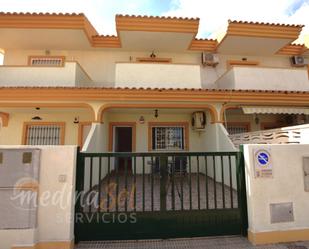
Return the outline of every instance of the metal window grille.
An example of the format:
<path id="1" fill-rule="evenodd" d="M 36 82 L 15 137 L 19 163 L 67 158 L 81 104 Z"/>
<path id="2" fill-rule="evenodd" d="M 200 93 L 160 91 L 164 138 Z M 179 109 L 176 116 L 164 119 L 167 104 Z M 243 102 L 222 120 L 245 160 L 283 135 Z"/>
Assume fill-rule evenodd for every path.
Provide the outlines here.
<path id="1" fill-rule="evenodd" d="M 58 67 L 63 66 L 64 60 L 62 57 L 32 57 L 30 60 L 31 67 L 32 66 L 60 66 Z"/>
<path id="2" fill-rule="evenodd" d="M 31 125 L 27 126 L 26 140 L 26 144 L 29 145 L 60 145 L 61 143 L 61 134 L 62 130 L 60 125 Z"/>
<path id="3" fill-rule="evenodd" d="M 184 148 L 184 128 L 182 127 L 153 127 L 152 129 L 153 145 L 154 146 L 152 146 L 154 150 L 183 150 Z"/>
<path id="4" fill-rule="evenodd" d="M 227 130 L 229 134 L 230 135 L 242 133 L 244 133 L 248 132 L 248 128 L 245 126 L 229 126 L 228 125 Z"/>

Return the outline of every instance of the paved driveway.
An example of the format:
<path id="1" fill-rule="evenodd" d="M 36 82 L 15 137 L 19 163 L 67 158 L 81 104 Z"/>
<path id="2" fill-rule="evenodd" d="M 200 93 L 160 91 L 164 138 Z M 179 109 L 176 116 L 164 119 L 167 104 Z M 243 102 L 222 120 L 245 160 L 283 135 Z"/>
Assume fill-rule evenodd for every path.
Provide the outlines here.
<path id="1" fill-rule="evenodd" d="M 309 249 L 309 241 L 305 242 L 289 243 L 278 244 L 274 245 L 254 246 L 251 245 L 246 238 L 237 236 L 232 237 L 218 237 L 196 238 L 173 239 L 165 240 L 151 240 L 129 241 L 119 241 L 97 242 L 81 242 L 75 249 L 245 249 L 243 248 L 250 249 Z"/>

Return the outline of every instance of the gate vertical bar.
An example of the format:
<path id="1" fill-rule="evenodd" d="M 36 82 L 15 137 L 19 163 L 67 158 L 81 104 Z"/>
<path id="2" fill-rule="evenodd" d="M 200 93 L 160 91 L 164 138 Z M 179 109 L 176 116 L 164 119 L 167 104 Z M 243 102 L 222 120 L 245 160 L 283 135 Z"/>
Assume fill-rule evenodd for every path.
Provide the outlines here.
<path id="1" fill-rule="evenodd" d="M 208 167 L 207 156 L 204 156 L 205 160 L 205 187 L 206 203 L 206 208 L 208 211 L 209 207 L 209 203 L 208 190 Z"/>
<path id="2" fill-rule="evenodd" d="M 217 193 L 216 189 L 217 191 L 216 186 L 216 159 L 214 155 L 213 158 L 213 172 L 214 170 L 213 174 L 214 176 L 213 182 L 214 180 L 214 208 L 217 209 Z"/>
<path id="3" fill-rule="evenodd" d="M 165 156 L 160 156 L 160 211 L 166 211 L 166 204 L 167 192 L 166 187 L 167 179 L 167 175 L 168 169 L 167 171 L 168 158 Z"/>
<path id="4" fill-rule="evenodd" d="M 225 208 L 225 189 L 224 174 L 224 163 L 223 156 L 221 156 L 221 176 L 222 180 L 221 178 L 222 182 L 222 207 Z"/>
<path id="5" fill-rule="evenodd" d="M 200 175 L 199 177 L 200 173 L 200 169 L 199 160 L 199 156 L 197 156 L 197 183 L 198 199 L 198 210 L 200 210 Z"/>
<path id="6" fill-rule="evenodd" d="M 232 172 L 231 157 L 232 156 L 227 157 L 229 158 L 229 169 L 230 185 L 230 192 L 231 208 L 235 207 L 234 206 L 233 193 L 233 187 Z"/>

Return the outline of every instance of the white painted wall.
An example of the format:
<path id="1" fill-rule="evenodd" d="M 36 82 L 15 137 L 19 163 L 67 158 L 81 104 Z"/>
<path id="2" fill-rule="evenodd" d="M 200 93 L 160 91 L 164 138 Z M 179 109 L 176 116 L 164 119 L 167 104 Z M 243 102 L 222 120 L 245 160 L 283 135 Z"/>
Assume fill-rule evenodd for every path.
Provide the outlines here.
<path id="1" fill-rule="evenodd" d="M 221 124 L 217 124 L 217 130 L 218 130 L 217 134 L 217 138 L 219 142 L 218 151 L 222 152 L 225 151 L 229 151 L 229 152 L 233 151 L 237 151 L 237 150 L 233 143 L 228 136 L 228 133 L 225 127 Z"/>
<path id="2" fill-rule="evenodd" d="M 116 66 L 115 87 L 138 87 L 167 88 L 202 88 L 201 81 L 200 65 L 176 64 L 161 63 L 157 64 L 151 63 L 117 63 Z"/>
<path id="3" fill-rule="evenodd" d="M 270 68 L 262 67 L 253 67 L 235 66 L 216 82 L 217 88 L 226 89 L 244 89 L 277 90 L 294 90 L 305 91 L 309 90 L 309 83 L 308 72 L 305 68 L 303 69 Z"/>
<path id="4" fill-rule="evenodd" d="M 58 242 L 63 241 L 68 242 L 74 240 L 74 204 L 73 197 L 75 193 L 75 179 L 76 157 L 76 146 L 36 146 L 30 148 L 37 148 L 41 149 L 41 161 L 39 187 L 39 200 L 43 200 L 45 193 L 49 192 L 52 197 L 57 193 L 63 193 L 62 197 L 64 201 L 62 206 L 61 204 L 51 205 L 50 199 L 46 199 L 48 205 L 38 205 L 38 223 L 36 229 L 6 230 L 0 230 L 0 249 L 11 249 L 11 246 L 30 246 L 35 244 L 38 242 Z M 0 146 L 1 149 L 14 148 L 29 148 L 29 146 Z M 59 182 L 59 175 L 63 175 L 67 177 L 65 182 Z"/>
<path id="5" fill-rule="evenodd" d="M 308 213 L 309 207 L 309 192 L 304 192 L 304 177 L 302 161 L 302 156 L 309 156 L 309 145 L 244 145 L 245 169 L 246 175 L 247 197 L 248 209 L 249 231 L 255 233 L 273 231 L 281 231 L 301 229 L 309 229 L 309 217 Z M 254 150 L 265 147 L 270 148 L 271 152 L 271 157 L 273 168 L 273 178 L 254 178 Z M 293 202 L 294 210 L 294 222 L 288 222 L 271 224 L 270 219 L 270 203 L 284 203 L 286 202 Z"/>
<path id="6" fill-rule="evenodd" d="M 87 75 L 81 70 L 77 63 L 73 62 L 67 62 L 64 67 L 14 67 L 0 66 L 0 86 L 69 86 L 75 86 L 86 85 L 91 82 Z"/>

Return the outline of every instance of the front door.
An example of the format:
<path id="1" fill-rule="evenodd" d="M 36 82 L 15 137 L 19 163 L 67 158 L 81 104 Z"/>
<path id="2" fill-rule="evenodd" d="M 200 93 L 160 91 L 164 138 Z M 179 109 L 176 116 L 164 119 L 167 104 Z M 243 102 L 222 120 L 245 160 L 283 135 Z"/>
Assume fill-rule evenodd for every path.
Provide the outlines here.
<path id="1" fill-rule="evenodd" d="M 115 133 L 114 131 L 115 136 L 114 143 L 114 151 L 117 152 L 132 152 L 132 127 L 115 127 Z M 125 171 L 126 165 L 127 163 L 127 171 L 131 171 L 132 166 L 132 162 L 131 158 L 118 158 L 116 165 L 119 171 Z"/>

